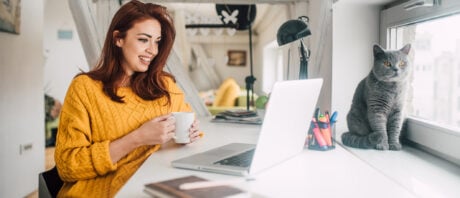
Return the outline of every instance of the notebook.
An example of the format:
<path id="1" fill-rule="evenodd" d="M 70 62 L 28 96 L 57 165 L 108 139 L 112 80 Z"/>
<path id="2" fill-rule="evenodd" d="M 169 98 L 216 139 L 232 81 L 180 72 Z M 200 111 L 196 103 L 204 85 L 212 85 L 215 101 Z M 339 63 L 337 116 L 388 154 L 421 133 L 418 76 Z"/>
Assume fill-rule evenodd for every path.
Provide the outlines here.
<path id="1" fill-rule="evenodd" d="M 300 153 L 303 149 L 311 119 L 315 109 L 322 85 L 322 79 L 309 79 L 305 80 L 301 80 L 281 81 L 274 84 L 267 107 L 259 136 L 256 144 L 236 143 L 232 143 L 186 157 L 172 161 L 172 166 L 178 168 L 188 169 L 225 174 L 246 176 L 255 174 L 282 162 Z"/>

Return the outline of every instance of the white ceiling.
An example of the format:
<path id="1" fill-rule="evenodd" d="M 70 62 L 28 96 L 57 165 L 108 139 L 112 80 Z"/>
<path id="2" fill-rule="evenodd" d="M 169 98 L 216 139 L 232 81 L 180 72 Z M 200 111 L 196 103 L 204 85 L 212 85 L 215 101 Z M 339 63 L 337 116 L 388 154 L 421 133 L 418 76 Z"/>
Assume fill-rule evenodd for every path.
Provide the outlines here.
<path id="1" fill-rule="evenodd" d="M 196 12 L 198 11 L 204 15 L 215 15 L 215 3 L 230 4 L 257 4 L 257 9 L 258 15 L 270 5 L 283 3 L 300 2 L 309 1 L 307 0 L 145 0 L 146 2 L 159 3 L 166 5 L 169 9 L 173 10 L 178 9 L 182 9 L 191 12 Z M 392 2 L 399 1 L 405 1 L 403 0 L 332 0 L 335 2 L 360 3 L 360 4 L 385 5 Z"/>
<path id="2" fill-rule="evenodd" d="M 176 10 L 183 10 L 190 14 L 195 14 L 195 15 L 211 17 L 216 16 L 218 15 L 215 7 L 215 3 L 190 3 L 186 2 L 188 3 L 162 3 L 162 5 L 164 5 L 169 9 L 173 11 Z M 253 24 L 253 28 L 256 29 L 261 20 L 263 19 L 266 12 L 268 8 L 273 5 L 267 4 L 257 4 L 256 9 L 256 16 L 255 20 Z"/>
<path id="3" fill-rule="evenodd" d="M 215 7 L 215 3 L 230 4 L 257 4 L 257 11 L 256 18 L 253 24 L 253 28 L 256 30 L 255 32 L 257 35 L 257 29 L 258 25 L 263 18 L 269 8 L 270 7 L 279 4 L 297 2 L 303 2 L 309 0 L 143 0 L 146 2 L 159 3 L 166 6 L 169 9 L 173 11 L 176 10 L 185 10 L 187 13 L 202 16 L 218 16 Z M 380 5 L 382 6 L 392 2 L 399 1 L 405 1 L 403 0 L 332 0 L 336 3 L 352 3 L 363 4 Z"/>
<path id="4" fill-rule="evenodd" d="M 399 1 L 401 0 L 336 0 L 336 1 L 340 2 L 344 1 L 342 2 L 359 3 L 366 4 L 381 5 L 385 5 L 392 2 Z"/>
<path id="5" fill-rule="evenodd" d="M 271 4 L 282 3 L 301 2 L 305 2 L 309 0 L 155 0 L 145 0 L 148 1 L 154 2 L 173 3 L 209 3 L 236 4 L 257 4 L 264 3 Z M 334 3 L 339 1 L 368 4 L 380 5 L 384 5 L 392 2 L 399 1 L 406 1 L 404 0 L 333 0 Z"/>
<path id="6" fill-rule="evenodd" d="M 180 2 L 181 3 L 213 3 L 232 4 L 249 4 L 270 3 L 280 3 L 299 2 L 305 2 L 309 0 L 160 0 L 154 1 L 156 0 L 150 0 L 151 2 L 155 2 L 160 3 L 158 2 L 172 3 L 176 2 L 176 3 Z"/>
<path id="7" fill-rule="evenodd" d="M 160 3 L 168 7 L 168 9 L 175 10 L 184 10 L 190 13 L 195 13 L 199 12 L 200 15 L 209 16 L 215 16 L 217 15 L 215 7 L 215 3 L 234 4 L 257 4 L 257 11 L 256 20 L 254 26 L 257 26 L 257 23 L 264 14 L 267 9 L 270 5 L 284 3 L 296 2 L 309 1 L 307 0 L 144 0 L 147 2 Z M 334 0 L 332 1 L 341 3 L 343 2 L 352 3 L 369 4 L 376 5 L 385 5 L 392 2 L 399 1 L 397 0 Z"/>

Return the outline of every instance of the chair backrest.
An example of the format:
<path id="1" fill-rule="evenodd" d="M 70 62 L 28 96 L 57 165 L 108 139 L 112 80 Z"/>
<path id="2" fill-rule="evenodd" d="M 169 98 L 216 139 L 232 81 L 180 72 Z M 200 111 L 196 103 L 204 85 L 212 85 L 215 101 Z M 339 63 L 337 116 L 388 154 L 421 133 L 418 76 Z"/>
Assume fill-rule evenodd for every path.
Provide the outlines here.
<path id="1" fill-rule="evenodd" d="M 42 198 L 53 198 L 57 197 L 57 195 L 63 184 L 63 182 L 59 176 L 56 167 L 53 167 L 53 168 L 47 171 L 43 172 L 39 174 L 39 197 Z"/>

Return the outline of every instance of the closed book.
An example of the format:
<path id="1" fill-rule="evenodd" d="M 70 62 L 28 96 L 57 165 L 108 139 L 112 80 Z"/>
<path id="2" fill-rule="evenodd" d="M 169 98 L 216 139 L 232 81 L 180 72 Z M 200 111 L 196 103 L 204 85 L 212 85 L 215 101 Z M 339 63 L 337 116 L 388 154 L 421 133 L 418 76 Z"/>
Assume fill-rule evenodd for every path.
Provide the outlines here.
<path id="1" fill-rule="evenodd" d="M 234 198 L 239 197 L 249 197 L 249 194 L 242 190 L 235 187 L 229 186 L 219 186 L 200 188 L 185 190 L 179 189 L 179 185 L 186 183 L 192 183 L 194 182 L 209 181 L 203 178 L 195 176 L 187 176 L 185 177 L 175 178 L 173 179 L 157 182 L 145 184 L 144 192 L 156 198 L 209 198 L 232 197 Z"/>
<path id="2" fill-rule="evenodd" d="M 252 123 L 257 124 L 261 124 L 263 120 L 259 117 L 258 116 L 252 117 L 238 117 L 223 115 L 216 115 L 213 120 L 215 121 L 224 120 L 229 121 L 227 122 L 238 121 Z"/>
<path id="3" fill-rule="evenodd" d="M 235 109 L 231 110 L 227 110 L 223 112 L 219 113 L 219 114 L 228 116 L 244 118 L 242 117 L 257 117 L 257 112 L 253 111 L 251 111 L 240 109 Z"/>
<path id="4" fill-rule="evenodd" d="M 220 113 L 214 116 L 214 118 L 210 121 L 215 122 L 233 123 L 250 124 L 256 124 L 260 125 L 263 121 L 262 117 L 259 117 L 256 112 L 252 111 L 249 111 L 237 109 L 235 110 L 228 110 Z"/>

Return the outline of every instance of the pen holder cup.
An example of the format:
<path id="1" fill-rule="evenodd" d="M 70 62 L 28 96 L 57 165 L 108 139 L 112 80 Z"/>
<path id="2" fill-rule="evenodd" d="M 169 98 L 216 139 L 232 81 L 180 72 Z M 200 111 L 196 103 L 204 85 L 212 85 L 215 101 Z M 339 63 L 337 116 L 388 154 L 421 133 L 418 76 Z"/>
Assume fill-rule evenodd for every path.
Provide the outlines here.
<path id="1" fill-rule="evenodd" d="M 309 149 L 314 150 L 325 151 L 335 149 L 335 136 L 336 132 L 335 129 L 335 125 L 331 125 L 330 123 L 324 122 L 317 122 L 316 124 L 312 121 L 309 129 L 305 144 L 308 148 Z"/>

